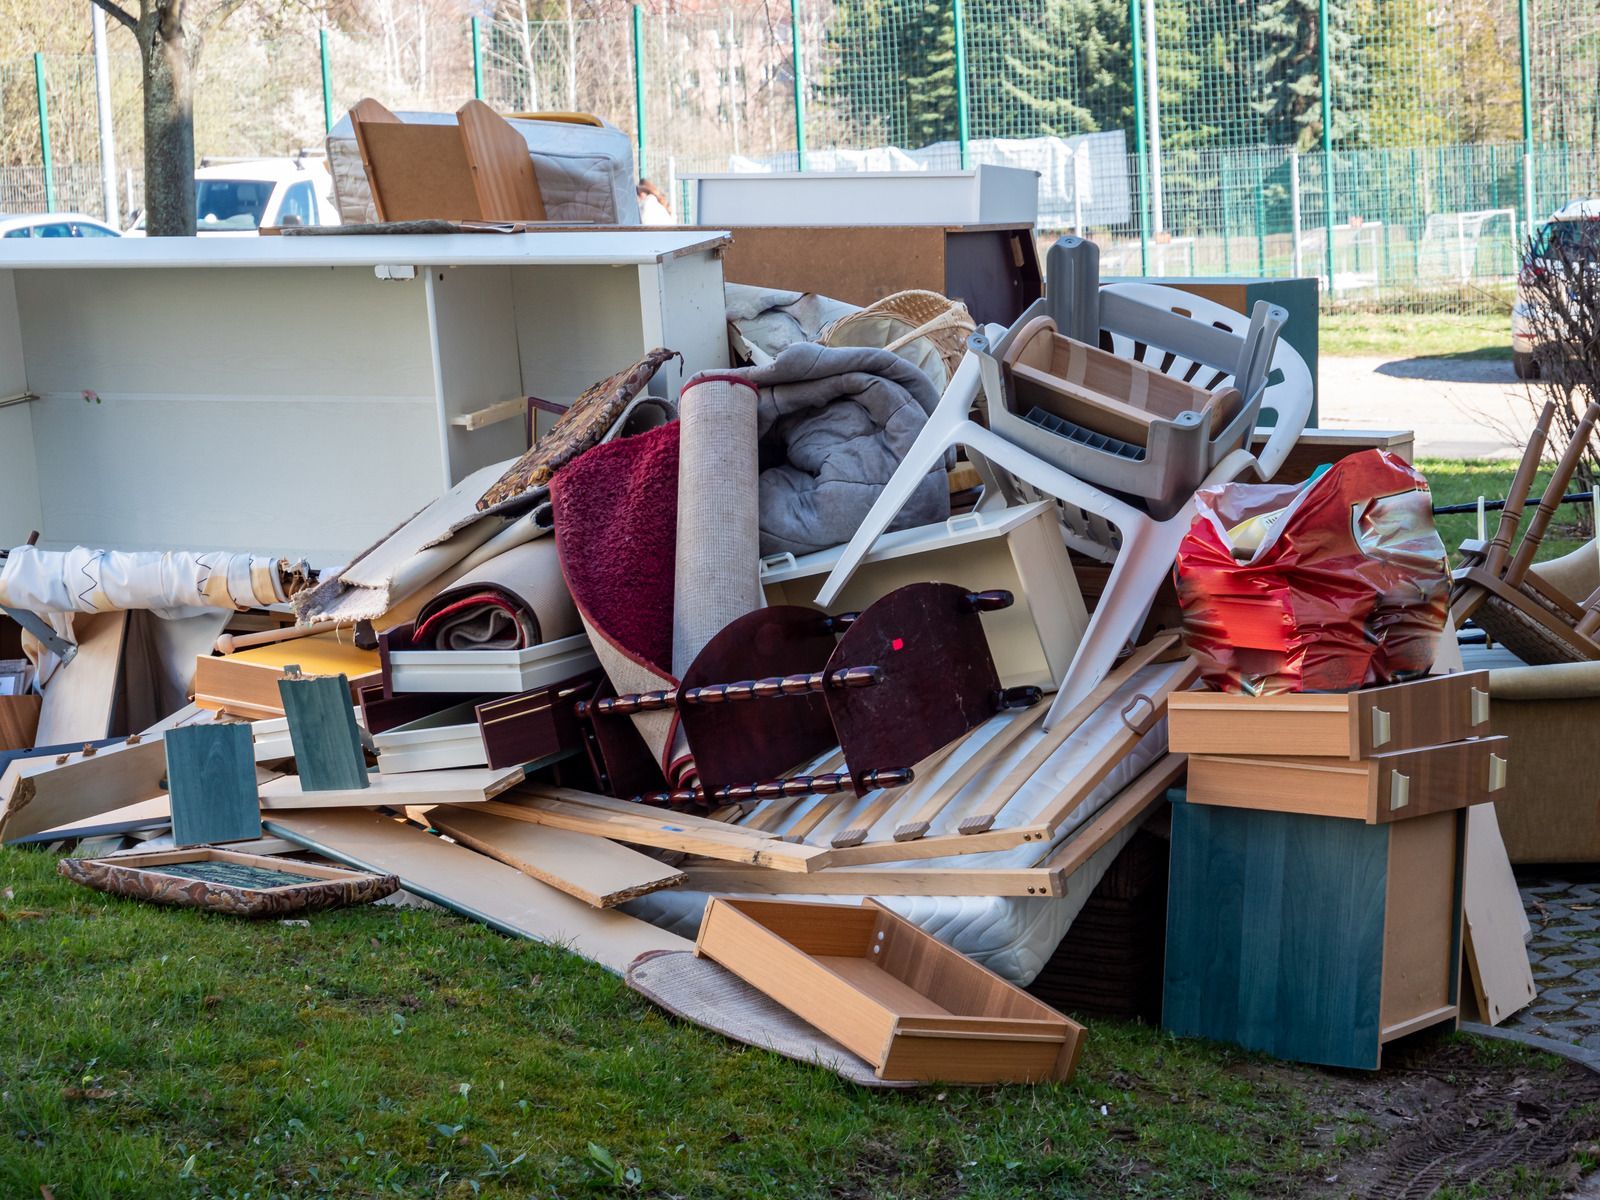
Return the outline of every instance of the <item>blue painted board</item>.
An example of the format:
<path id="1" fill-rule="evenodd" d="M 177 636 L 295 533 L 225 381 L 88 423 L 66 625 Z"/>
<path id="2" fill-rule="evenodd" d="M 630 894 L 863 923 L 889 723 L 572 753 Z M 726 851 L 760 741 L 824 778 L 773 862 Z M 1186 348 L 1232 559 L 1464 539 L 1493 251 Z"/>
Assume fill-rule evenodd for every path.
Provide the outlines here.
<path id="1" fill-rule="evenodd" d="M 252 735 L 248 724 L 209 724 L 178 727 L 165 732 L 164 740 L 174 843 L 178 846 L 209 845 L 260 837 L 261 824 Z"/>
<path id="2" fill-rule="evenodd" d="M 346 675 L 279 679 L 279 690 L 288 724 L 301 789 L 306 792 L 368 788 L 369 774 Z"/>
<path id="3" fill-rule="evenodd" d="M 1231 1042 L 1292 1061 L 1375 1070 L 1382 1050 L 1380 1016 L 1390 827 L 1302 814 L 1269 812 L 1175 802 L 1162 1025 L 1174 1033 Z"/>

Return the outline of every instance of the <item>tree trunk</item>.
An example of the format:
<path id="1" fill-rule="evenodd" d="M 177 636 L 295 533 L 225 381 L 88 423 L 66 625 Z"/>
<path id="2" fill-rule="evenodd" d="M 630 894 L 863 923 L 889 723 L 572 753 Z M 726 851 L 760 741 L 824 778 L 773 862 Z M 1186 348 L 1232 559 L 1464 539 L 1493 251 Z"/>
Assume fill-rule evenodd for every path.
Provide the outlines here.
<path id="1" fill-rule="evenodd" d="M 144 146 L 146 234 L 153 237 L 192 236 L 196 231 L 195 161 L 191 70 L 186 34 L 181 24 L 153 27 L 143 41 L 145 142 Z"/>

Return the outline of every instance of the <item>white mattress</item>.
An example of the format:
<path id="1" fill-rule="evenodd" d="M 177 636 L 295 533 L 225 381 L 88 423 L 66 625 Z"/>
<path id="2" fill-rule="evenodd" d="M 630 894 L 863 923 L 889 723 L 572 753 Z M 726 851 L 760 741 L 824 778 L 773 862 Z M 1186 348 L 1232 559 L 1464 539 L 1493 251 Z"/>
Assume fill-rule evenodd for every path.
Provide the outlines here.
<path id="1" fill-rule="evenodd" d="M 1086 900 L 1135 830 L 1130 825 L 1069 877 L 1064 897 L 881 897 L 882 904 L 1019 986 L 1031 982 L 1052 955 Z M 1121 713 L 1131 700 L 1182 669 L 1178 663 L 1146 667 L 1068 739 L 1001 811 L 994 828 L 1029 824 L 1072 782 L 1121 724 Z M 1033 842 L 1009 850 L 917 860 L 919 867 L 1024 867 L 1036 865 L 1066 841 L 1108 801 L 1167 751 L 1164 720 L 1142 738 L 1136 750 L 1068 817 L 1049 846 Z M 966 786 L 932 824 L 929 836 L 955 832 L 961 820 L 978 809 L 996 781 L 1044 736 L 1037 730 L 1023 735 Z M 668 890 L 649 894 L 626 906 L 628 911 L 685 937 L 695 937 L 708 897 L 705 893 Z M 853 814 L 879 796 L 872 792 L 855 803 L 841 804 L 806 837 L 806 843 L 826 847 L 837 832 L 851 827 Z M 869 830 L 868 841 L 887 840 L 906 817 L 905 806 L 895 805 Z M 990 721 L 991 733 L 1012 721 L 1038 718 L 1039 710 L 1001 714 Z M 947 759 L 930 779 L 948 777 L 977 745 Z M 818 800 L 798 804 L 777 828 L 781 833 Z M 866 865 L 861 870 L 905 868 L 903 862 Z M 860 897 L 829 898 L 845 904 L 859 903 Z M 763 810 L 759 805 L 744 821 Z"/>

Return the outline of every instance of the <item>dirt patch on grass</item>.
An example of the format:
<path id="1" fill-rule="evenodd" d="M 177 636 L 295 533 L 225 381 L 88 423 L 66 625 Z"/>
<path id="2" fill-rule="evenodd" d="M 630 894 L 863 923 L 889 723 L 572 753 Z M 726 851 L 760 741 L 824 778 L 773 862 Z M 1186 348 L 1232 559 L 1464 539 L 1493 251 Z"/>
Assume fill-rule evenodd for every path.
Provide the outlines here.
<path id="1" fill-rule="evenodd" d="M 1595 1138 L 1600 1134 L 1600 1076 L 1579 1065 L 1551 1057 L 1512 1057 L 1471 1039 L 1423 1041 L 1390 1049 L 1381 1074 L 1324 1071 L 1310 1089 L 1314 1106 L 1369 1128 L 1370 1136 L 1358 1138 L 1322 1180 L 1310 1181 L 1300 1195 L 1331 1200 L 1426 1200 L 1439 1194 L 1534 1197 L 1562 1195 L 1593 1163 Z"/>

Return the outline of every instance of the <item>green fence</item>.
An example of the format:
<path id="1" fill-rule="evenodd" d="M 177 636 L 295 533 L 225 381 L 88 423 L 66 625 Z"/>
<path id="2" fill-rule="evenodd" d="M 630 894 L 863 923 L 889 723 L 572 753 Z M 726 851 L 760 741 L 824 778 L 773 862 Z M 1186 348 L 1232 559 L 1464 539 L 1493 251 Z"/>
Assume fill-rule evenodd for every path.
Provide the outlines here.
<path id="1" fill-rule="evenodd" d="M 197 74 L 197 145 L 203 156 L 279 155 L 317 144 L 328 121 L 368 94 L 396 109 L 452 109 L 475 93 L 503 111 L 594 111 L 634 134 L 645 173 L 677 199 L 680 219 L 691 219 L 685 177 L 717 170 L 931 169 L 995 162 L 1041 172 L 1041 230 L 1078 229 L 1101 241 L 1109 270 L 1121 273 L 1318 275 L 1328 304 L 1440 310 L 1505 305 L 1525 230 L 1570 198 L 1595 194 L 1600 118 L 1600 10 L 1592 0 L 1105 0 L 767 0 L 688 14 L 638 6 L 517 1 L 474 21 L 401 14 L 297 32 L 286 17 L 271 40 L 229 25 L 209 41 Z M 44 64 L 49 130 L 41 129 L 33 60 L 0 63 L 0 207 L 99 207 L 93 61 L 61 54 Z M 141 141 L 137 57 L 124 30 L 112 30 L 112 100 L 119 175 L 134 198 Z M 41 157 L 47 131 L 52 162 L 47 190 Z"/>

